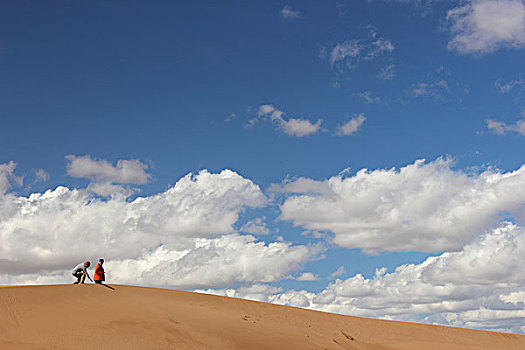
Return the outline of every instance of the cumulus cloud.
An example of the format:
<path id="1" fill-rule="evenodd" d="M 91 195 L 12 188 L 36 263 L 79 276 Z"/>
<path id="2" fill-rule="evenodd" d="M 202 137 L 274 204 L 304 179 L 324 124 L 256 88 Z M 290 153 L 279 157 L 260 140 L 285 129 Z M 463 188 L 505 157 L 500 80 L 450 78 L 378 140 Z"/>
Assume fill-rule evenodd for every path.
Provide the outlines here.
<path id="1" fill-rule="evenodd" d="M 192 289 L 199 291 L 348 314 L 519 332 L 524 332 L 525 302 L 523 266 L 525 262 L 525 230 L 519 224 L 525 216 L 525 166 L 515 171 L 505 172 L 490 168 L 476 174 L 453 170 L 451 159 L 439 159 L 432 162 L 417 161 L 402 168 L 370 171 L 364 169 L 351 176 L 348 170 L 324 181 L 301 178 L 271 188 L 285 195 L 280 217 L 312 230 L 333 231 L 335 243 L 345 247 L 373 250 L 421 250 L 441 253 L 418 264 L 401 265 L 389 273 L 386 268 L 377 268 L 375 276 L 366 277 L 358 274 L 346 279 L 334 279 L 344 273 L 343 265 L 328 277 L 331 283 L 318 293 L 301 290 L 285 290 L 268 284 L 284 279 L 303 281 L 320 279 L 313 273 L 302 270 L 305 264 L 322 256 L 326 248 L 320 244 L 294 245 L 280 238 L 273 242 L 263 242 L 250 235 L 241 235 L 235 228 L 239 217 L 245 209 L 266 206 L 269 201 L 256 184 L 228 169 L 218 173 L 202 172 L 185 176 L 164 192 L 127 201 L 124 195 L 103 199 L 92 195 L 93 190 L 61 187 L 23 197 L 0 191 L 0 284 L 71 283 L 70 269 L 83 260 L 105 258 L 109 282 Z M 9 163 L 0 165 L 0 185 L 8 187 L 17 164 Z M 256 217 L 244 226 L 246 232 L 266 229 L 265 217 Z M 506 218 L 513 216 L 516 223 L 500 222 L 502 214 Z"/>
<path id="2" fill-rule="evenodd" d="M 508 125 L 507 123 L 493 119 L 486 119 L 487 128 L 491 131 L 497 135 L 503 136 L 508 133 L 516 133 L 525 136 L 525 118 L 519 120 L 514 124 Z"/>
<path id="3" fill-rule="evenodd" d="M 505 212 L 521 221 L 525 216 L 525 166 L 506 173 L 490 168 L 480 173 L 471 174 L 453 170 L 451 159 L 438 159 L 428 163 L 421 159 L 399 169 L 361 170 L 352 176 L 338 175 L 323 181 L 302 181 L 302 188 L 294 187 L 295 193 L 287 198 L 281 206 L 281 220 L 291 220 L 295 225 L 312 230 L 333 232 L 333 242 L 341 247 L 360 248 L 369 251 L 411 251 L 438 252 L 458 250 L 482 232 L 495 225 Z M 323 187 L 323 192 L 314 193 Z"/>
<path id="4" fill-rule="evenodd" d="M 522 0 L 472 0 L 465 5 L 457 7 L 449 11 L 447 15 L 447 19 L 450 24 L 450 29 L 453 36 L 448 45 L 449 50 L 455 51 L 461 54 L 480 54 L 492 52 L 502 48 L 521 48 L 525 47 L 525 2 Z"/>
<path id="5" fill-rule="evenodd" d="M 138 189 L 127 188 L 120 185 L 116 185 L 111 183 L 90 183 L 87 188 L 87 191 L 91 192 L 97 195 L 104 197 L 121 197 L 126 198 L 133 194 Z"/>
<path id="6" fill-rule="evenodd" d="M 299 281 L 315 281 L 318 279 L 316 275 L 310 272 L 305 272 L 298 276 L 297 279 Z"/>
<path id="7" fill-rule="evenodd" d="M 72 177 L 85 178 L 99 182 L 104 182 L 141 185 L 146 183 L 151 179 L 151 175 L 146 172 L 150 166 L 137 160 L 119 160 L 115 166 L 106 160 L 98 159 L 92 159 L 89 155 L 81 156 L 68 155 L 66 158 L 69 162 L 67 165 L 67 174 Z"/>
<path id="8" fill-rule="evenodd" d="M 317 246 L 293 246 L 285 241 L 265 243 L 257 241 L 254 237 L 238 235 L 233 227 L 244 208 L 265 206 L 268 200 L 257 185 L 232 171 L 225 170 L 216 174 L 203 171 L 197 174 L 188 174 L 164 192 L 146 197 L 140 197 L 130 202 L 121 197 L 100 200 L 92 196 L 88 190 L 62 187 L 24 197 L 9 195 L 0 196 L 0 269 L 2 273 L 0 283 L 19 284 L 70 281 L 69 270 L 84 259 L 107 258 L 108 278 L 113 282 L 170 286 L 179 288 L 222 287 L 234 283 L 272 282 L 284 278 L 315 256 L 322 249 Z"/>
<path id="9" fill-rule="evenodd" d="M 366 121 L 366 117 L 361 113 L 342 124 L 337 126 L 336 135 L 341 136 L 346 136 L 355 134 L 364 123 Z"/>
<path id="10" fill-rule="evenodd" d="M 162 245 L 152 250 L 146 250 L 136 257 L 125 259 L 116 259 L 107 255 L 92 255 L 93 260 L 101 256 L 106 257 L 107 279 L 112 283 L 139 284 L 143 285 L 190 289 L 199 288 L 218 288 L 241 283 L 273 282 L 288 278 L 290 273 L 299 270 L 303 264 L 313 259 L 321 250 L 320 246 L 293 246 L 287 242 L 276 242 L 268 243 L 256 241 L 255 237 L 230 234 L 214 238 L 192 238 L 183 244 Z M 29 273 L 7 274 L 0 277 L 0 284 L 11 284 L 60 283 L 71 281 L 70 269 L 80 262 L 78 258 L 73 265 L 64 266 L 62 271 L 53 270 L 42 273 Z M 0 266 L 8 268 L 13 266 L 0 259 Z"/>
<path id="11" fill-rule="evenodd" d="M 377 269 L 374 277 L 367 278 L 359 274 L 345 280 L 338 279 L 319 293 L 292 290 L 284 291 L 259 287 L 258 300 L 345 314 L 432 323 L 466 327 L 502 330 L 514 332 L 525 332 L 525 295 L 522 290 L 525 280 L 522 267 L 525 263 L 525 229 L 513 224 L 507 223 L 486 233 L 456 252 L 449 252 L 427 259 L 419 264 L 410 264 L 398 266 L 391 274 L 385 268 Z M 229 295 L 243 297 L 247 290 L 229 291 Z M 216 294 L 226 294 L 226 290 L 214 290 Z"/>
<path id="12" fill-rule="evenodd" d="M 228 286 L 238 283 L 273 282 L 288 278 L 288 274 L 301 268 L 302 264 L 311 260 L 320 250 L 320 246 L 293 246 L 287 242 L 273 242 L 268 244 L 256 241 L 255 237 L 234 234 L 212 239 L 208 238 L 195 240 L 193 246 L 182 251 L 165 249 L 161 247 L 140 259 L 130 259 L 115 263 L 114 273 L 122 282 L 135 284 L 139 275 L 139 282 L 149 285 L 159 285 L 174 286 L 180 288 L 208 288 Z"/>
<path id="13" fill-rule="evenodd" d="M 266 285 L 268 284 L 255 284 L 247 286 L 242 286 L 238 288 L 218 289 L 198 289 L 194 292 L 209 294 L 220 295 L 230 297 L 235 297 L 252 300 L 259 301 L 266 301 L 269 294 L 277 293 L 282 291 L 282 289 L 277 287 Z"/>
<path id="14" fill-rule="evenodd" d="M 288 5 L 287 5 L 283 7 L 283 8 L 279 13 L 280 17 L 287 19 L 295 19 L 300 18 L 302 17 L 302 13 L 300 11 L 292 9 L 292 7 Z"/>
<path id="15" fill-rule="evenodd" d="M 257 114 L 257 118 L 251 120 L 248 125 L 253 126 L 259 120 L 262 118 L 270 121 L 275 124 L 278 129 L 291 136 L 300 137 L 308 136 L 317 133 L 321 130 L 322 119 L 319 119 L 314 123 L 306 119 L 296 118 L 293 117 L 283 118 L 284 112 L 276 108 L 272 105 L 266 104 L 268 105 L 261 105 L 258 110 Z"/>
<path id="16" fill-rule="evenodd" d="M 165 192 L 127 202 L 122 196 L 100 201 L 90 195 L 91 191 L 61 187 L 41 193 L 34 193 L 27 197 L 4 196 L 0 198 L 0 268 L 2 272 L 0 284 L 60 283 L 71 280 L 69 270 L 82 260 L 106 257 L 109 282 L 125 283 L 175 287 L 179 288 L 222 287 L 237 283 L 271 282 L 286 278 L 304 263 L 313 259 L 321 250 L 320 246 L 294 246 L 284 241 L 264 243 L 251 236 L 238 235 L 233 227 L 244 208 L 266 206 L 267 199 L 256 184 L 229 170 L 216 174 L 203 171 L 198 174 L 188 174 Z"/>

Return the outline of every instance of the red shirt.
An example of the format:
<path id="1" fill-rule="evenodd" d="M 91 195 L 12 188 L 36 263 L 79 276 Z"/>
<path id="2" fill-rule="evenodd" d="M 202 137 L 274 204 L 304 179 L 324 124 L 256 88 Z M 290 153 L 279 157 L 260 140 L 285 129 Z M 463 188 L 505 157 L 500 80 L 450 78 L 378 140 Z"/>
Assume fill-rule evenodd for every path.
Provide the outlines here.
<path id="1" fill-rule="evenodd" d="M 103 268 L 101 264 L 99 263 L 98 263 L 95 268 L 94 275 L 94 280 L 105 281 L 105 273 Z"/>

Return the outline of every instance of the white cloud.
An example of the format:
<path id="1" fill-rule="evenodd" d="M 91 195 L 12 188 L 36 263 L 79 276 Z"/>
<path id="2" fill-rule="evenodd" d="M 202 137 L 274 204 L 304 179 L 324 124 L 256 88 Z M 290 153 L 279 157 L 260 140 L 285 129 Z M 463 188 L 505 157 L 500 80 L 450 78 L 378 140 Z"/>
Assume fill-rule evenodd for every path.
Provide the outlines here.
<path id="1" fill-rule="evenodd" d="M 330 275 L 330 278 L 334 278 L 339 276 L 343 274 L 345 271 L 344 266 L 340 266 L 339 268 Z"/>
<path id="2" fill-rule="evenodd" d="M 525 219 L 525 165 L 517 170 L 504 173 L 490 168 L 478 174 L 470 174 L 452 169 L 452 161 L 448 159 L 438 159 L 430 163 L 420 160 L 399 169 L 373 170 L 362 169 L 352 176 L 338 175 L 323 181 L 303 182 L 302 193 L 297 194 L 301 188 L 295 188 L 295 194 L 287 198 L 281 206 L 281 219 L 292 221 L 295 225 L 318 231 L 331 231 L 334 235 L 334 243 L 347 248 L 360 248 L 366 251 L 412 251 L 439 252 L 456 250 L 497 223 L 501 213 L 506 212 L 520 220 Z M 322 193 L 314 193 L 320 187 L 324 188 Z"/>
<path id="3" fill-rule="evenodd" d="M 106 160 L 96 159 L 92 159 L 89 155 L 81 156 L 68 155 L 66 158 L 69 162 L 67 165 L 67 174 L 73 177 L 86 178 L 99 182 L 107 182 L 125 184 L 134 184 L 138 185 L 147 183 L 151 179 L 151 175 L 146 172 L 149 166 L 137 160 L 119 160 L 115 166 Z"/>
<path id="4" fill-rule="evenodd" d="M 486 122 L 488 129 L 498 135 L 502 136 L 508 133 L 516 133 L 525 136 L 525 118 L 519 120 L 513 125 L 509 125 L 505 122 L 499 121 L 492 119 L 488 119 Z"/>
<path id="5" fill-rule="evenodd" d="M 291 290 L 283 292 L 270 288 L 266 289 L 259 287 L 258 300 L 353 315 L 443 324 L 456 326 L 502 330 L 516 332 L 524 332 L 525 308 L 525 295 L 522 289 L 525 282 L 525 275 L 522 268 L 525 263 L 525 229 L 512 224 L 505 224 L 480 237 L 457 252 L 448 252 L 435 257 L 431 257 L 419 264 L 408 264 L 397 267 L 393 273 L 387 273 L 385 268 L 377 269 L 374 277 L 366 278 L 359 274 L 345 280 L 338 279 L 319 293 Z M 245 290 L 233 291 L 228 292 L 241 298 L 244 294 Z M 226 291 L 213 291 L 224 295 Z"/>
<path id="6" fill-rule="evenodd" d="M 507 130 L 508 127 L 506 123 L 492 119 L 488 119 L 486 120 L 487 128 L 493 132 L 498 135 L 504 135 Z"/>
<path id="7" fill-rule="evenodd" d="M 122 186 L 109 183 L 90 183 L 87 188 L 87 191 L 91 192 L 95 194 L 103 197 L 120 196 L 124 198 L 128 197 L 132 194 L 137 191 L 136 189 L 126 188 Z"/>
<path id="8" fill-rule="evenodd" d="M 248 207 L 259 207 L 267 204 L 267 199 L 256 184 L 229 170 L 216 174 L 202 171 L 198 174 L 188 174 L 165 192 L 127 202 L 124 197 L 115 196 L 106 200 L 98 200 L 90 195 L 91 190 L 80 190 L 61 187 L 41 193 L 33 193 L 28 197 L 0 196 L 0 268 L 3 273 L 0 280 L 3 284 L 60 283 L 71 281 L 70 270 L 78 263 L 86 259 L 106 258 L 109 283 L 125 283 L 175 287 L 179 288 L 222 287 L 238 283 L 273 282 L 285 278 L 300 268 L 302 264 L 315 258 L 321 250 L 320 246 L 294 246 L 284 241 L 266 243 L 258 241 L 253 236 L 243 236 L 236 233 L 233 227 L 242 211 Z"/>
<path id="9" fill-rule="evenodd" d="M 474 174 L 453 170 L 450 160 L 439 159 L 429 163 L 418 161 L 400 169 L 369 171 L 365 169 L 351 176 L 347 171 L 324 181 L 301 178 L 284 184 L 275 190 L 291 194 L 281 207 L 282 218 L 311 229 L 333 231 L 335 242 L 343 246 L 375 250 L 427 250 L 429 246 L 437 252 L 448 251 L 418 264 L 401 265 L 390 273 L 380 267 L 372 278 L 357 275 L 331 283 L 320 293 L 282 289 L 264 284 L 286 279 L 312 280 L 318 276 L 302 270 L 303 265 L 317 258 L 325 251 L 321 245 L 292 245 L 281 238 L 274 242 L 262 242 L 253 237 L 238 234 L 234 227 L 244 209 L 268 205 L 268 200 L 256 184 L 229 170 L 215 174 L 205 171 L 185 176 L 164 192 L 130 201 L 118 196 L 103 200 L 93 197 L 88 189 L 70 189 L 62 187 L 24 197 L 0 193 L 0 284 L 67 283 L 72 281 L 71 268 L 83 260 L 105 257 L 109 283 L 123 283 L 191 289 L 202 287 L 200 291 L 349 314 L 519 332 L 524 332 L 525 304 L 523 267 L 525 262 L 525 229 L 515 224 L 498 224 L 500 211 L 519 222 L 525 218 L 525 166 L 515 171 L 506 172 L 490 169 Z M 7 187 L 17 164 L 9 163 L 0 166 L 0 179 L 7 178 Z M 265 227 L 265 217 L 260 217 L 250 221 L 255 227 Z M 345 273 L 342 265 L 331 277 Z M 276 111 L 265 107 L 266 114 Z"/>
<path id="10" fill-rule="evenodd" d="M 270 232 L 266 225 L 266 217 L 262 216 L 264 217 L 259 217 L 249 221 L 239 230 L 242 232 L 244 232 L 252 234 L 263 235 L 269 234 Z"/>
<path id="11" fill-rule="evenodd" d="M 162 245 L 152 250 L 144 250 L 141 254 L 128 259 L 116 258 L 109 254 L 91 255 L 93 261 L 101 257 L 106 257 L 105 268 L 107 272 L 107 283 L 115 283 L 134 284 L 188 289 L 199 288 L 218 288 L 241 283 L 273 282 L 288 278 L 289 274 L 300 269 L 302 264 L 312 260 L 321 250 L 319 246 L 294 246 L 286 242 L 273 242 L 268 244 L 256 241 L 255 237 L 229 234 L 214 238 L 190 238 L 183 242 Z M 43 271 L 39 273 L 29 272 L 14 274 L 3 274 L 0 278 L 0 284 L 68 283 L 71 279 L 70 271 L 75 265 L 85 259 L 78 257 L 71 265 L 57 266 L 51 271 Z M 13 264 L 0 260 L 0 266 L 13 269 Z M 61 271 L 56 269 L 62 267 Z"/>
<path id="12" fill-rule="evenodd" d="M 46 171 L 42 169 L 37 169 L 39 170 L 34 170 L 34 171 L 37 181 L 45 182 L 48 181 L 50 176 L 49 175 Z"/>
<path id="13" fill-rule="evenodd" d="M 291 136 L 300 137 L 308 136 L 317 133 L 321 130 L 322 119 L 319 119 L 314 123 L 306 119 L 296 118 L 283 118 L 284 113 L 276 108 L 272 105 L 261 105 L 258 110 L 257 114 L 259 119 L 254 119 L 250 120 L 248 126 L 251 127 L 261 118 L 266 118 L 276 125 L 278 129 Z"/>
<path id="14" fill-rule="evenodd" d="M 377 103 L 381 102 L 381 98 L 377 96 L 373 96 L 369 91 L 364 91 L 353 95 L 362 99 L 367 103 L 370 104 Z"/>
<path id="15" fill-rule="evenodd" d="M 378 36 L 377 32 L 374 27 L 368 26 L 369 36 L 367 39 L 359 40 L 355 39 L 351 40 L 346 40 L 336 45 L 331 49 L 329 55 L 326 48 L 322 48 L 320 54 L 321 58 L 328 58 L 332 68 L 339 74 L 342 74 L 349 70 L 356 68 L 361 62 L 370 61 L 385 55 L 392 53 L 395 48 L 391 41 L 387 39 Z"/>
<path id="16" fill-rule="evenodd" d="M 302 17 L 302 13 L 300 11 L 292 9 L 292 7 L 288 5 L 287 5 L 283 7 L 283 9 L 279 12 L 280 16 L 281 17 L 287 19 L 295 19 L 300 18 Z"/>
<path id="17" fill-rule="evenodd" d="M 286 121 L 281 121 L 279 122 L 282 129 L 286 134 L 298 137 L 302 137 L 317 133 L 320 129 L 322 121 L 323 120 L 319 119 L 314 123 L 310 122 L 309 120 L 296 118 L 290 118 Z"/>
<path id="18" fill-rule="evenodd" d="M 355 134 L 364 123 L 366 121 L 366 117 L 362 113 L 352 118 L 345 123 L 342 124 L 338 126 L 336 131 L 336 135 L 343 136 L 351 135 Z"/>
<path id="19" fill-rule="evenodd" d="M 22 185 L 23 181 L 23 176 L 15 176 L 14 171 L 17 165 L 15 162 L 11 161 L 8 163 L 0 164 L 0 197 L 7 192 L 7 190 L 11 188 L 11 182 L 14 182 L 20 186 Z"/>
<path id="20" fill-rule="evenodd" d="M 194 292 L 209 294 L 225 296 L 230 297 L 236 297 L 250 300 L 261 301 L 266 301 L 269 294 L 274 294 L 283 290 L 277 287 L 270 286 L 265 284 L 254 284 L 247 286 L 242 286 L 238 288 L 220 289 L 221 290 L 215 289 L 198 289 Z"/>
<path id="21" fill-rule="evenodd" d="M 305 272 L 298 276 L 297 279 L 299 281 L 315 281 L 318 279 L 316 275 L 310 272 Z"/>
<path id="22" fill-rule="evenodd" d="M 288 274 L 301 268 L 302 264 L 311 260 L 320 251 L 320 247 L 294 246 L 286 242 L 273 242 L 268 244 L 257 242 L 253 236 L 242 236 L 234 234 L 211 239 L 207 238 L 194 240 L 194 245 L 183 250 L 166 249 L 162 247 L 158 248 L 153 252 L 145 255 L 138 259 L 123 260 L 114 264 L 113 272 L 120 282 L 127 283 L 139 283 L 143 284 L 172 286 L 180 288 L 207 288 L 222 287 L 240 283 L 273 282 L 287 278 Z"/>
<path id="23" fill-rule="evenodd" d="M 453 37 L 448 44 L 448 48 L 461 54 L 481 54 L 495 51 L 501 48 L 520 48 L 525 47 L 525 2 L 521 0 L 473 0 L 463 6 L 456 7 L 448 12 L 447 19 L 451 24 L 451 33 Z"/>
<path id="24" fill-rule="evenodd" d="M 360 56 L 362 48 L 360 45 L 358 40 L 348 40 L 336 45 L 335 45 L 330 54 L 330 62 L 332 66 L 346 59 L 351 59 L 357 61 Z M 349 66 L 354 66 L 356 62 L 355 63 L 349 62 Z"/>
<path id="25" fill-rule="evenodd" d="M 391 53 L 395 48 L 391 41 L 386 39 L 380 38 L 376 38 L 374 35 L 374 39 L 370 45 L 366 54 L 363 58 L 365 59 L 363 60 L 371 60 L 383 55 Z"/>
<path id="26" fill-rule="evenodd" d="M 445 95 L 449 93 L 450 91 L 447 81 L 443 80 L 440 80 L 436 82 L 421 82 L 413 85 L 412 94 L 416 97 L 429 96 L 433 97 L 437 101 L 445 101 Z"/>
<path id="27" fill-rule="evenodd" d="M 360 61 L 367 61 L 372 60 L 382 55 L 391 53 L 395 48 L 391 41 L 381 38 L 375 38 L 370 43 L 364 43 L 358 40 L 348 40 L 334 46 L 330 55 L 330 62 L 333 66 L 342 62 L 348 67 L 352 67 Z"/>
<path id="28" fill-rule="evenodd" d="M 235 283 L 271 282 L 284 278 L 317 255 L 321 248 L 317 246 L 293 246 L 285 241 L 264 243 L 252 237 L 238 235 L 233 227 L 244 208 L 265 206 L 268 200 L 257 185 L 232 171 L 224 170 L 216 175 L 203 170 L 198 174 L 188 174 L 164 192 L 128 202 L 122 197 L 114 197 L 104 200 L 93 197 L 88 190 L 62 187 L 24 197 L 9 195 L 0 196 L 0 269 L 2 273 L 0 283 L 9 283 L 62 282 L 71 280 L 70 269 L 85 259 L 107 258 L 108 281 L 114 283 L 127 283 L 170 286 L 179 288 L 222 287 Z"/>

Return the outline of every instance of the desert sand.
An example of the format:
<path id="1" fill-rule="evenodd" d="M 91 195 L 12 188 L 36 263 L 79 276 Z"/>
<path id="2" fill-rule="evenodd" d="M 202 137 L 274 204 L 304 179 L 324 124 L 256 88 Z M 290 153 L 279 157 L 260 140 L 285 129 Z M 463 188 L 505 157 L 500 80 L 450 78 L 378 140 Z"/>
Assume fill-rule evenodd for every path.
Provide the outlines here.
<path id="1" fill-rule="evenodd" d="M 20 287 L 0 287 L 0 349 L 242 349 L 444 349 L 448 350 L 489 349 L 525 349 L 525 335 L 520 335 L 345 316 L 245 300 L 194 293 L 160 289 L 115 285 L 113 289 L 98 285 L 86 284 L 81 285 L 26 286 Z"/>

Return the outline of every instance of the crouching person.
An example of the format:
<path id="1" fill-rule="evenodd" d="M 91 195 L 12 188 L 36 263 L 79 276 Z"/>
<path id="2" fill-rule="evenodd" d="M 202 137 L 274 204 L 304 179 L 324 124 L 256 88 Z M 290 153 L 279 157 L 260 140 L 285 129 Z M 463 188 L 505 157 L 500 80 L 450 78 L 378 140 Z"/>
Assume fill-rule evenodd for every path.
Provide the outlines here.
<path id="1" fill-rule="evenodd" d="M 103 281 L 105 281 L 105 272 L 103 267 L 104 259 L 99 259 L 99 261 L 95 268 L 94 273 L 94 283 L 99 284 L 103 284 Z"/>
<path id="2" fill-rule="evenodd" d="M 90 266 L 90 262 L 86 261 L 85 263 L 82 263 L 76 266 L 72 272 L 72 275 L 78 279 L 72 284 L 84 284 L 84 283 L 86 276 L 93 282 L 93 281 L 89 275 L 87 270 Z"/>

